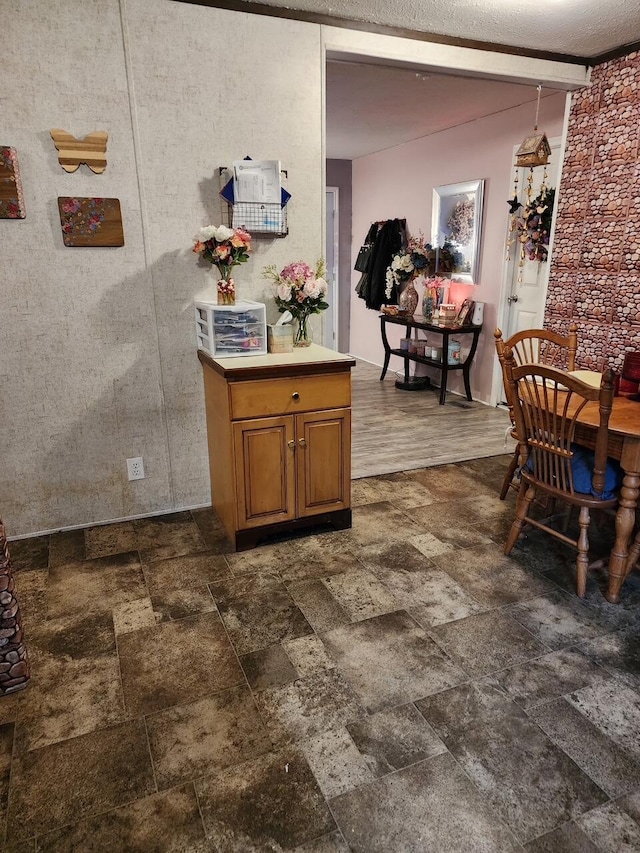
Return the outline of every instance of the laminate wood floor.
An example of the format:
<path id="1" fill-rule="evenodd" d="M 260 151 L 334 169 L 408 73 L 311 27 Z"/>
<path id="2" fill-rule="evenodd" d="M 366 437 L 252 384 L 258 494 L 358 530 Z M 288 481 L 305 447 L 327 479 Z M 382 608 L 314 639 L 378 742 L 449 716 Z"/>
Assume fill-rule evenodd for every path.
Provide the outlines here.
<path id="1" fill-rule="evenodd" d="M 505 433 L 510 423 L 507 411 L 495 408 L 449 393 L 444 407 L 438 404 L 439 390 L 403 391 L 395 387 L 396 374 L 391 369 L 383 381 L 379 380 L 381 368 L 359 360 L 352 372 L 352 479 L 510 453 L 514 449 L 513 441 L 509 437 L 505 447 Z"/>

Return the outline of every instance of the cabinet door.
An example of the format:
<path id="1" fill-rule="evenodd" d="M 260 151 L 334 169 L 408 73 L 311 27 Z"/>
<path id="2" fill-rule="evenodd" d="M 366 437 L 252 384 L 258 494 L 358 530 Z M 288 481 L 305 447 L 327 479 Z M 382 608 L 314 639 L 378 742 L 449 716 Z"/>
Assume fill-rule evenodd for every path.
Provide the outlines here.
<path id="1" fill-rule="evenodd" d="M 236 493 L 238 517 L 238 529 L 245 529 L 295 519 L 295 463 L 294 422 L 293 415 L 241 421 L 233 423 L 236 476 Z"/>
<path id="2" fill-rule="evenodd" d="M 296 415 L 297 461 L 297 508 L 299 517 L 350 508 L 351 412 L 349 408 L 329 410 Z"/>

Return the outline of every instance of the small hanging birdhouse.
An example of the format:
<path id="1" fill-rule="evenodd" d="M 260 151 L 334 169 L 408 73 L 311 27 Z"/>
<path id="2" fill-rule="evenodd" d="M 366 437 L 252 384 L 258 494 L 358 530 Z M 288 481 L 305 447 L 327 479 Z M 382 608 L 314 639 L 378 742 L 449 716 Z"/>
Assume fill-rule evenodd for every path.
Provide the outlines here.
<path id="1" fill-rule="evenodd" d="M 516 152 L 516 166 L 523 167 L 545 165 L 547 164 L 551 153 L 551 149 L 545 132 L 525 138 Z"/>

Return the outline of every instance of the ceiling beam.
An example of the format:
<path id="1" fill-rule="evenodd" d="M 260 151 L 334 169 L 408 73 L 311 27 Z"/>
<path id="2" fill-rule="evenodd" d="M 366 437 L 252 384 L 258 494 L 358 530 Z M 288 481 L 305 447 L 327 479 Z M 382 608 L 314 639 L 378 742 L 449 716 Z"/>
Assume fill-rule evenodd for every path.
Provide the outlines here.
<path id="1" fill-rule="evenodd" d="M 173 0 L 178 2 L 278 18 L 283 18 L 347 29 L 392 36 L 424 42 L 520 56 L 589 67 L 603 60 L 542 50 L 537 50 L 520 47 L 449 36 L 444 34 L 434 33 L 340 17 L 333 15 L 264 4 L 245 0 Z M 615 57 L 606 55 L 606 59 Z"/>

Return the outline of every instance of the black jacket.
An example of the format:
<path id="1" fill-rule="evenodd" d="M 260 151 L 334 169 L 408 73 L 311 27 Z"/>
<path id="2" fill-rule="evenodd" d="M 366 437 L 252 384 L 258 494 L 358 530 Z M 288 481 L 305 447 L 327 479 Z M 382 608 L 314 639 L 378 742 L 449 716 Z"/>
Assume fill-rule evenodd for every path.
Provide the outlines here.
<path id="1" fill-rule="evenodd" d="M 365 300 L 367 308 L 379 311 L 383 304 L 397 304 L 398 296 L 395 286 L 389 298 L 385 296 L 386 282 L 386 271 L 394 256 L 406 243 L 406 219 L 394 219 L 385 221 L 378 229 L 367 271 L 363 275 L 356 289 L 359 296 Z"/>

